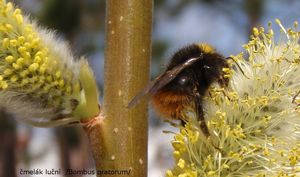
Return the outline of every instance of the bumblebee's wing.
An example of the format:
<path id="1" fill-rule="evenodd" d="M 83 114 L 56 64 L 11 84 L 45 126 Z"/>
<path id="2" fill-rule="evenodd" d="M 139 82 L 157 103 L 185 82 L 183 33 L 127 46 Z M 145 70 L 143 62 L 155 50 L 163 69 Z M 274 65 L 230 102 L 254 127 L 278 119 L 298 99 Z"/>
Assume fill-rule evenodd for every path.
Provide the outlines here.
<path id="1" fill-rule="evenodd" d="M 150 82 L 150 84 L 136 95 L 129 103 L 127 107 L 127 108 L 131 108 L 135 106 L 140 100 L 141 99 L 146 96 L 150 96 L 150 95 L 154 94 L 152 90 L 153 90 L 158 82 L 162 77 L 165 74 L 161 74 L 163 75 L 158 76 L 154 81 Z"/>
<path id="2" fill-rule="evenodd" d="M 195 58 L 191 58 L 181 65 L 177 66 L 172 69 L 167 71 L 158 77 L 153 81 L 143 90 L 136 95 L 129 103 L 127 107 L 130 108 L 131 108 L 136 105 L 139 101 L 141 99 L 146 96 L 151 96 L 167 84 L 171 82 L 172 80 L 176 78 L 176 77 L 182 70 L 196 62 L 198 60 L 202 58 L 202 56 Z"/>

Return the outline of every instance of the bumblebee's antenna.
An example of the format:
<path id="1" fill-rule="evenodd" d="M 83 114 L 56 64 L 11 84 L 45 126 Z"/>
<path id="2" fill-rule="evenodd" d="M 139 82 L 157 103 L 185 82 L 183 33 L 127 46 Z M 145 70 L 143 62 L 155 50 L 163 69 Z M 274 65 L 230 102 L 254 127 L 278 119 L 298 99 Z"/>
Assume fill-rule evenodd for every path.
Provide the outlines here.
<path id="1" fill-rule="evenodd" d="M 244 72 L 236 60 L 232 57 L 228 57 L 225 59 L 230 59 L 235 62 L 235 63 L 244 76 L 248 79 L 250 79 Z"/>

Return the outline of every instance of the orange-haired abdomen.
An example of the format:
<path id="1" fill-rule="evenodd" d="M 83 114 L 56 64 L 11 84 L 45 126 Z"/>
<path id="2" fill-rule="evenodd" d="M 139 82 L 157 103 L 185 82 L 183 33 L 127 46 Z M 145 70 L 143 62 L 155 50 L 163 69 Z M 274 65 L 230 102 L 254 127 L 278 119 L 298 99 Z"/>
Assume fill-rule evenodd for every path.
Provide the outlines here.
<path id="1" fill-rule="evenodd" d="M 175 119 L 182 119 L 181 115 L 183 110 L 186 106 L 190 104 L 190 100 L 188 96 L 185 94 L 178 92 L 162 90 L 159 90 L 152 98 L 152 102 L 154 107 L 163 117 Z"/>

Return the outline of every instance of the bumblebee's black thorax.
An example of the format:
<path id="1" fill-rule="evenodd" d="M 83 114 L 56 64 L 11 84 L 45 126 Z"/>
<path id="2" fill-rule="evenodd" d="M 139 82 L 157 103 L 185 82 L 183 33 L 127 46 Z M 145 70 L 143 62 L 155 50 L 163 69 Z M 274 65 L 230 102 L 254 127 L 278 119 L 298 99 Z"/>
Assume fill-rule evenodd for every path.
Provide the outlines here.
<path id="1" fill-rule="evenodd" d="M 202 45 L 192 44 L 180 50 L 174 54 L 167 68 L 167 71 L 172 69 L 177 66 L 184 64 L 188 59 L 200 57 L 202 58 L 196 62 L 192 65 L 183 70 L 174 80 L 165 86 L 165 89 L 178 90 L 187 94 L 194 95 L 195 88 L 200 95 L 204 95 L 207 90 L 212 83 L 220 80 L 224 80 L 223 75 L 223 71 L 221 70 L 225 67 L 228 67 L 226 60 L 223 56 L 214 51 L 214 49 L 207 45 Z"/>

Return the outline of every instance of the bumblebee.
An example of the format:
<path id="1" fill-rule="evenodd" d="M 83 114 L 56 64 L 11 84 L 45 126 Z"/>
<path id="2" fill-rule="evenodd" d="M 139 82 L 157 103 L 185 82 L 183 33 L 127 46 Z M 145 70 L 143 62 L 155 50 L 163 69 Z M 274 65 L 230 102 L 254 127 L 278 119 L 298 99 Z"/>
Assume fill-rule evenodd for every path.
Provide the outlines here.
<path id="1" fill-rule="evenodd" d="M 229 68 L 228 58 L 223 57 L 222 55 L 216 52 L 214 48 L 207 44 L 192 44 L 177 51 L 172 57 L 164 73 L 160 75 L 143 90 L 132 99 L 128 106 L 130 108 L 136 105 L 140 99 L 147 96 L 151 97 L 154 108 L 166 118 L 177 119 L 183 120 L 183 111 L 187 108 L 191 108 L 195 111 L 198 121 L 200 121 L 200 128 L 204 135 L 208 137 L 210 134 L 204 118 L 203 103 L 203 99 L 207 94 L 209 87 L 214 83 L 218 83 L 223 88 L 228 86 L 229 79 L 224 76 L 223 68 Z"/>

